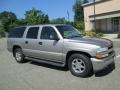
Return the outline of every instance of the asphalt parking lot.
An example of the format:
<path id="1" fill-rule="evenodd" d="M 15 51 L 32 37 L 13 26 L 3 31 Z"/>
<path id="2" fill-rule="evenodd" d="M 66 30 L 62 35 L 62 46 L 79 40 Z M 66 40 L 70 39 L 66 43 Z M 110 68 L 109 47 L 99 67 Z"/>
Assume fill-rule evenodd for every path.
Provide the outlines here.
<path id="1" fill-rule="evenodd" d="M 120 90 L 120 41 L 114 41 L 114 43 L 116 54 L 115 62 L 116 66 L 115 70 L 112 71 L 106 70 L 102 72 L 97 75 L 93 75 L 89 77 L 85 78 L 79 78 L 72 75 L 71 74 L 69 71 L 63 68 L 56 67 L 54 66 L 37 63 L 33 62 L 29 62 L 22 64 L 18 64 L 14 59 L 11 53 L 8 52 L 6 48 L 6 40 L 5 38 L 0 40 L 0 90 Z"/>

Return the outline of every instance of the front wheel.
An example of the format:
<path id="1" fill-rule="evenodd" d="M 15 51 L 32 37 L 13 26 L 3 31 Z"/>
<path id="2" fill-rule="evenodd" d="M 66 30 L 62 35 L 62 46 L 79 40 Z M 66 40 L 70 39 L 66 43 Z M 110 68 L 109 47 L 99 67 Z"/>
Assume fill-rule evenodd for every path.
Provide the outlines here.
<path id="1" fill-rule="evenodd" d="M 72 55 L 71 55 L 68 61 L 68 66 L 71 73 L 76 76 L 81 77 L 85 77 L 88 76 L 91 72 L 92 74 L 92 64 L 89 58 L 86 56 L 82 54 L 74 54 Z"/>

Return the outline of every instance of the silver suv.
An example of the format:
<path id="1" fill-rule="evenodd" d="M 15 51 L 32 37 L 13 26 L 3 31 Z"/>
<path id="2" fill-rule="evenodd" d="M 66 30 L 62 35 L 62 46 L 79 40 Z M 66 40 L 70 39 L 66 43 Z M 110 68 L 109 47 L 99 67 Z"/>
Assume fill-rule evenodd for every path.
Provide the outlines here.
<path id="1" fill-rule="evenodd" d="M 95 72 L 99 71 L 110 65 L 114 63 L 114 58 L 115 54 L 113 48 L 113 44 L 110 40 L 94 38 L 88 38 L 82 37 L 80 33 L 73 27 L 69 25 L 31 25 L 29 26 L 25 26 L 14 28 L 11 30 L 10 31 L 7 42 L 8 48 L 9 51 L 13 53 L 13 55 L 18 63 L 22 63 L 26 61 L 24 60 L 30 60 L 39 62 L 44 63 L 50 64 L 63 67 L 68 66 L 68 67 L 70 71 L 73 75 L 81 77 L 85 77 L 89 75 L 90 73 L 94 71 Z"/>

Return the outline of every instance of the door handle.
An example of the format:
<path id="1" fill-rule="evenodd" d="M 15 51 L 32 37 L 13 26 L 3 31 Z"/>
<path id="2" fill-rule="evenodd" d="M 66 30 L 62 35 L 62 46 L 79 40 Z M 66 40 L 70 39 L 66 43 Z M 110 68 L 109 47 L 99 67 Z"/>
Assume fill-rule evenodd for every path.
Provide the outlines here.
<path id="1" fill-rule="evenodd" d="M 25 44 L 28 44 L 28 41 L 25 41 Z"/>
<path id="2" fill-rule="evenodd" d="M 37 43 L 40 45 L 42 45 L 42 42 Z"/>

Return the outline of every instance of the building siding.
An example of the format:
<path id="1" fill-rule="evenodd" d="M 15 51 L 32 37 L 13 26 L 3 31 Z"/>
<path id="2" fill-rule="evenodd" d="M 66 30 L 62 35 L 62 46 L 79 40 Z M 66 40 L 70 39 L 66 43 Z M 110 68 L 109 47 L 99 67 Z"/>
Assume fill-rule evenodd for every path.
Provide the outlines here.
<path id="1" fill-rule="evenodd" d="M 108 1 L 97 3 L 95 5 L 95 14 L 100 14 L 109 12 L 118 11 L 120 10 L 120 0 L 106 0 Z M 87 4 L 89 5 L 83 5 L 84 9 L 84 14 L 85 28 L 86 31 L 89 31 L 93 29 L 93 24 L 90 19 L 90 16 L 93 15 L 94 15 L 94 4 L 89 4 L 91 5 Z M 101 24 L 101 27 L 104 31 L 107 27 L 107 30 L 111 31 L 112 30 L 111 23 L 111 19 L 107 19 L 103 20 L 101 20 L 101 23 L 104 23 L 105 25 Z M 106 20 L 107 23 L 105 23 L 105 21 Z M 105 26 L 106 24 L 108 26 Z"/>

